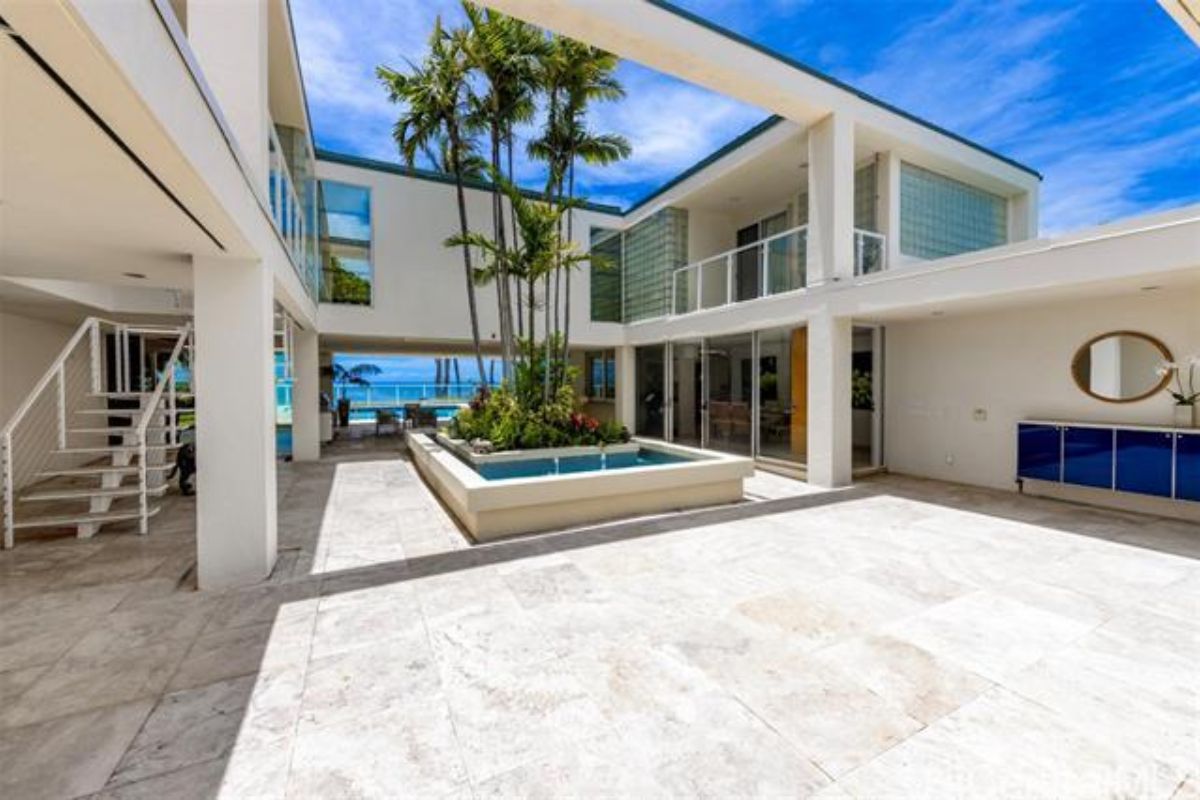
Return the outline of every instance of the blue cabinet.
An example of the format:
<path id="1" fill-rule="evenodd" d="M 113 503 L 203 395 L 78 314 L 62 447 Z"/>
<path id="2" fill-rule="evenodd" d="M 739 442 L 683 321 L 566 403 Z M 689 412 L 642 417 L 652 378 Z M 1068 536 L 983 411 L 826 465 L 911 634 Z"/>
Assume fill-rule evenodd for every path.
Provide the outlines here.
<path id="1" fill-rule="evenodd" d="M 1018 478 L 1059 483 L 1200 502 L 1200 431 L 1146 427 L 1126 427 L 1030 421 L 1018 423 L 1017 467 Z"/>
<path id="2" fill-rule="evenodd" d="M 1102 488 L 1113 488 L 1113 479 L 1114 438 L 1112 429 L 1085 427 L 1064 427 L 1063 432 L 1063 482 L 1078 485 Z"/>
<path id="3" fill-rule="evenodd" d="M 1018 477 L 1057 482 L 1061 480 L 1062 456 L 1061 427 L 1049 424 L 1021 423 L 1018 427 Z"/>
<path id="4" fill-rule="evenodd" d="M 1200 502 L 1200 432 L 1176 434 L 1175 446 L 1176 450 L 1175 472 L 1176 476 L 1176 498 Z"/>
<path id="5" fill-rule="evenodd" d="M 1117 445 L 1116 486 L 1117 490 L 1168 497 L 1172 497 L 1172 469 L 1174 434 L 1166 431 L 1117 429 L 1116 433 Z"/>

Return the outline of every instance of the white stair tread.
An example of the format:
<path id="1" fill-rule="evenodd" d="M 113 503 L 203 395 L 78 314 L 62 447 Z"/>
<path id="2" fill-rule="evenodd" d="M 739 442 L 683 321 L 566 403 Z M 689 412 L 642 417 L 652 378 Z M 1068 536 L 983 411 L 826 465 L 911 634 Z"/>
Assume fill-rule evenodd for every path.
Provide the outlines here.
<path id="1" fill-rule="evenodd" d="M 123 466 L 101 465 L 90 466 L 43 471 L 39 473 L 39 478 L 66 477 L 84 477 L 108 474 L 136 474 L 139 470 L 138 465 Z M 147 471 L 167 471 L 174 468 L 174 464 L 147 465 Z"/>
<path id="2" fill-rule="evenodd" d="M 130 510 L 89 513 L 66 514 L 24 518 L 14 522 L 13 529 L 44 527 L 53 527 L 92 523 L 100 523 L 135 520 L 140 518 L 140 510 Z M 161 510 L 161 506 L 156 505 L 148 507 L 148 516 L 154 516 Z"/>
<path id="3" fill-rule="evenodd" d="M 116 445 L 115 446 L 71 447 L 57 449 L 52 452 L 65 455 L 88 454 L 126 454 L 137 455 L 141 447 L 134 445 Z M 183 444 L 147 444 L 145 449 L 149 452 L 160 452 L 178 449 Z"/>
<path id="4" fill-rule="evenodd" d="M 85 434 L 96 434 L 121 435 L 136 434 L 137 430 L 136 426 L 127 426 L 125 427 L 80 428 L 74 428 L 68 429 L 68 433 Z M 160 433 L 169 431 L 169 427 L 165 426 L 147 426 L 147 432 L 153 432 Z"/>
<path id="5" fill-rule="evenodd" d="M 115 416 L 139 416 L 145 413 L 146 409 L 92 409 L 79 409 L 74 413 L 92 415 Z M 168 414 L 170 410 L 164 407 L 152 412 L 158 414 Z M 192 409 L 177 408 L 176 411 L 191 411 Z"/>
<path id="6" fill-rule="evenodd" d="M 96 497 L 114 498 L 134 496 L 139 495 L 139 487 L 135 484 L 110 488 L 101 488 L 51 489 L 31 492 L 21 495 L 17 500 L 24 502 L 86 500 Z M 164 483 L 155 487 L 148 487 L 147 492 L 148 496 L 160 496 L 166 492 L 168 484 Z"/>
<path id="7" fill-rule="evenodd" d="M 112 392 L 88 392 L 89 396 L 97 397 L 116 398 L 139 398 L 148 396 L 153 392 L 129 391 L 114 391 Z"/>

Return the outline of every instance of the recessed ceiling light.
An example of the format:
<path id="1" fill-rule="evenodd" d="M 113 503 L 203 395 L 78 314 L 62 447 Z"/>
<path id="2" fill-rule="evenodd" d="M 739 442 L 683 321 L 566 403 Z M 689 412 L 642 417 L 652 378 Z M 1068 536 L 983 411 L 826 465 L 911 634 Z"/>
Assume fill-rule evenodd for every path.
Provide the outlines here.
<path id="1" fill-rule="evenodd" d="M 1140 287 L 1140 291 L 1147 292 L 1156 291 L 1162 288 L 1161 286 L 1157 285 L 1151 285 L 1147 286 Z"/>
<path id="2" fill-rule="evenodd" d="M 147 276 L 143 273 L 133 272 L 123 272 L 122 274 L 127 277 L 135 279 L 146 279 Z"/>

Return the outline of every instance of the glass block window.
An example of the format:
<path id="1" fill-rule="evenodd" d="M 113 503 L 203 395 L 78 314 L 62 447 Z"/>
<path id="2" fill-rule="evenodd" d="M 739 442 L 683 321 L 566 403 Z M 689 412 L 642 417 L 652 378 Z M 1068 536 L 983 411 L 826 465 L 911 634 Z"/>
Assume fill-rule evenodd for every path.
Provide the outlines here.
<path id="1" fill-rule="evenodd" d="M 321 302 L 361 305 L 370 305 L 373 279 L 372 256 L 371 195 L 369 188 L 325 180 L 320 182 L 320 249 L 322 265 Z"/>
<path id="2" fill-rule="evenodd" d="M 855 170 L 854 183 L 854 227 L 858 229 L 877 232 L 877 201 L 876 164 L 872 163 Z"/>
<path id="3" fill-rule="evenodd" d="M 928 259 L 939 258 L 1001 245 L 1007 241 L 1008 212 L 1005 198 L 905 162 L 901 167 L 900 208 L 900 250 L 905 255 Z"/>
<path id="4" fill-rule="evenodd" d="M 671 276 L 674 270 L 686 264 L 687 256 L 688 221 L 686 209 L 666 208 L 654 214 L 626 231 L 624 235 L 624 322 L 630 322 L 662 316 L 669 312 Z"/>
<path id="5" fill-rule="evenodd" d="M 622 234 L 618 231 L 601 228 L 592 228 L 590 234 L 590 252 L 592 256 L 590 266 L 590 317 L 592 322 L 622 322 L 622 285 L 623 275 L 622 252 Z"/>

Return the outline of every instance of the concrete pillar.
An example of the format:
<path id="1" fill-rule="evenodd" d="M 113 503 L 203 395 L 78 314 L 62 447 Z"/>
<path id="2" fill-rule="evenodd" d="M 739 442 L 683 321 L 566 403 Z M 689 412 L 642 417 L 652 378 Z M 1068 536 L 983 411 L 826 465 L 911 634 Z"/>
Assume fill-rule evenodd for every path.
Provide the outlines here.
<path id="1" fill-rule="evenodd" d="M 270 268 L 255 261 L 195 257 L 193 261 L 197 410 L 197 550 L 199 586 L 203 589 L 218 589 L 260 581 L 270 574 L 276 559 L 276 500 L 273 282 Z"/>
<path id="2" fill-rule="evenodd" d="M 900 245 L 900 182 L 901 160 L 895 152 L 887 151 L 880 154 L 877 166 L 878 220 L 880 231 L 886 238 L 886 267 L 896 266 L 901 262 Z"/>
<path id="3" fill-rule="evenodd" d="M 628 345 L 615 348 L 616 383 L 615 390 L 615 417 L 618 422 L 628 428 L 631 432 L 635 430 L 636 418 L 636 352 L 633 346 Z"/>
<path id="4" fill-rule="evenodd" d="M 270 126 L 268 64 L 268 0 L 187 0 L 187 32 L 189 45 L 200 65 L 206 83 L 213 93 L 245 159 L 260 188 L 266 193 L 268 184 L 268 131 Z"/>
<path id="5" fill-rule="evenodd" d="M 1008 229 L 1009 242 L 1019 242 L 1037 238 L 1039 231 L 1038 211 L 1039 205 L 1039 189 L 1036 184 L 1027 192 L 1017 195 L 1009 200 L 1008 216 L 1009 220 Z"/>
<path id="6" fill-rule="evenodd" d="M 843 114 L 833 112 L 808 130 L 809 165 L 807 270 L 809 286 L 852 278 L 854 269 L 853 216 L 854 212 L 854 131 L 852 119 Z"/>
<path id="7" fill-rule="evenodd" d="M 822 311 L 808 320 L 808 377 L 807 480 L 814 485 L 830 489 L 852 483 L 852 420 L 851 387 L 853 338 L 852 318 L 837 317 Z"/>
<path id="8" fill-rule="evenodd" d="M 292 390 L 292 439 L 293 461 L 314 461 L 320 458 L 319 426 L 319 406 L 320 382 L 318 333 L 314 330 L 296 327 L 293 334 L 293 364 L 294 374 Z"/>

